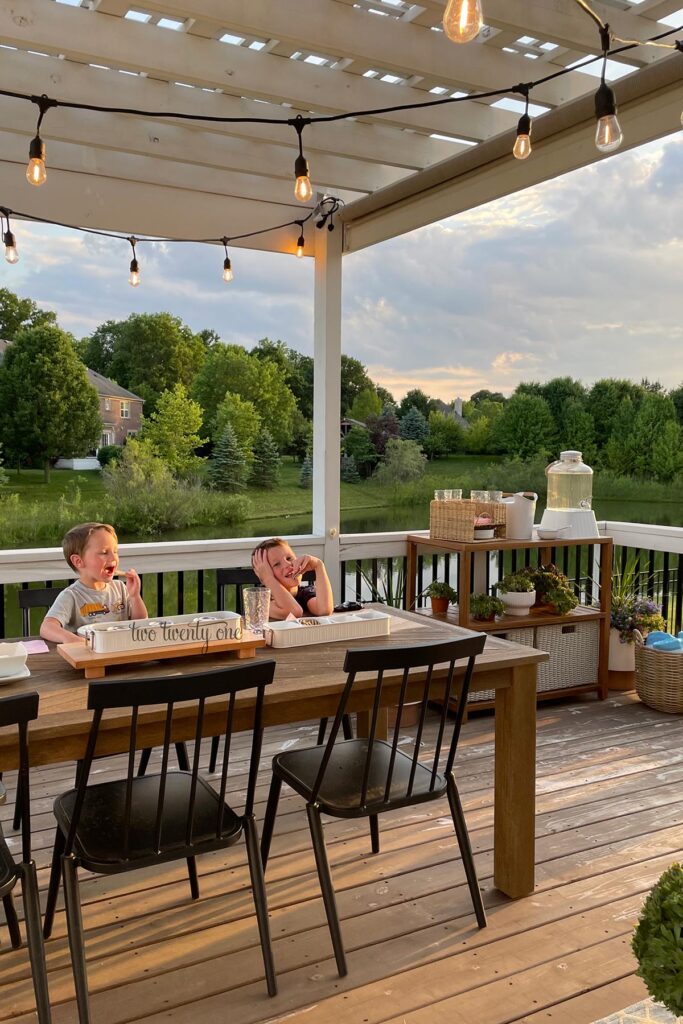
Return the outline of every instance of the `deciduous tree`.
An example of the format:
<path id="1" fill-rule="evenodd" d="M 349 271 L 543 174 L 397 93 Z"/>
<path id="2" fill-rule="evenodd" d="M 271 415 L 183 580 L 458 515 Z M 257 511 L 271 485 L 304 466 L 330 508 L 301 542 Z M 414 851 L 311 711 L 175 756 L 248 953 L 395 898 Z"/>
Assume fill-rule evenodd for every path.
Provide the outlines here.
<path id="1" fill-rule="evenodd" d="M 248 460 L 252 458 L 254 441 L 261 426 L 261 419 L 252 402 L 241 398 L 239 394 L 228 391 L 217 409 L 213 436 L 216 442 L 221 437 L 228 423 L 232 426 L 239 444 Z"/>
<path id="2" fill-rule="evenodd" d="M 364 388 L 354 399 L 348 413 L 349 417 L 364 423 L 372 416 L 376 416 L 380 414 L 382 409 L 382 403 L 374 388 Z"/>
<path id="3" fill-rule="evenodd" d="M 547 404 L 543 398 L 536 394 L 516 393 L 506 404 L 503 412 L 496 424 L 495 438 L 501 445 L 504 451 L 513 456 L 526 460 L 538 455 L 546 456 L 551 450 L 555 431 L 555 425 Z"/>
<path id="4" fill-rule="evenodd" d="M 19 297 L 13 292 L 5 288 L 0 288 L 0 338 L 9 341 L 13 341 L 20 331 L 27 328 L 45 326 L 56 326 L 57 322 L 56 314 L 52 311 L 41 310 L 32 299 Z"/>
<path id="5" fill-rule="evenodd" d="M 149 441 L 154 451 L 166 464 L 175 476 L 187 478 L 199 470 L 205 460 L 197 456 L 194 451 L 207 441 L 199 435 L 202 421 L 202 413 L 200 405 L 188 397 L 185 387 L 181 384 L 176 384 L 173 389 L 162 392 L 159 398 L 156 410 L 143 424 L 142 437 Z"/>

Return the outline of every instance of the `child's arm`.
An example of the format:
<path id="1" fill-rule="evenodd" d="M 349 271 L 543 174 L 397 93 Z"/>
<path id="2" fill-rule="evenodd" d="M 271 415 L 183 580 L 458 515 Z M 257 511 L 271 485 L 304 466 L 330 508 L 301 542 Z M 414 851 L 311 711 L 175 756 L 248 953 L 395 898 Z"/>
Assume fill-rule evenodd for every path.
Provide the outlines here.
<path id="1" fill-rule="evenodd" d="M 130 617 L 132 619 L 137 619 L 148 618 L 148 612 L 141 595 L 141 582 L 137 572 L 133 569 L 126 570 L 126 584 Z"/>
<path id="2" fill-rule="evenodd" d="M 267 557 L 267 552 L 263 550 L 257 550 L 252 558 L 252 566 L 260 582 L 271 591 L 271 596 L 269 617 L 275 620 L 284 620 L 291 614 L 298 618 L 302 616 L 303 610 L 290 591 L 276 579 Z"/>
<path id="3" fill-rule="evenodd" d="M 55 643 L 62 643 L 85 642 L 84 638 L 64 628 L 58 619 L 47 615 L 40 626 L 40 635 L 43 639 L 51 641 Z"/>
<path id="4" fill-rule="evenodd" d="M 305 573 L 311 570 L 315 570 L 315 596 L 308 601 L 308 610 L 316 616 L 328 615 L 333 611 L 334 601 L 331 586 L 323 560 L 310 555 L 304 555 L 299 560 L 297 572 Z"/>

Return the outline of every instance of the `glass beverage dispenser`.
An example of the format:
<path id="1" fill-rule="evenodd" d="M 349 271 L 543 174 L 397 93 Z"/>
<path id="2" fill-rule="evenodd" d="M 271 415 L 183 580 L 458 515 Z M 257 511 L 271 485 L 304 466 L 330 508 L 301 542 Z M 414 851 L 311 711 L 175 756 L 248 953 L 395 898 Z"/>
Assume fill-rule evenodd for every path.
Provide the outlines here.
<path id="1" fill-rule="evenodd" d="M 591 538 L 599 535 L 595 518 L 592 508 L 592 492 L 593 470 L 582 461 L 582 452 L 571 450 L 560 452 L 560 459 L 546 467 L 547 485 L 547 506 L 540 525 L 543 530 L 556 531 L 558 537 Z"/>

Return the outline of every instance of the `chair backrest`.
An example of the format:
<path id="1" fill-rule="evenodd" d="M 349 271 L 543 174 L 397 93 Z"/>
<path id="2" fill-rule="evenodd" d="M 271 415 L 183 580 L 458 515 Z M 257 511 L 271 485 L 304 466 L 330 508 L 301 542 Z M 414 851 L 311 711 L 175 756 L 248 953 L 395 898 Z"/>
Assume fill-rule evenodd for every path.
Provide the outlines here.
<path id="1" fill-rule="evenodd" d="M 376 802 L 377 791 L 383 790 L 383 804 L 409 800 L 412 795 L 418 767 L 427 768 L 430 774 L 429 791 L 437 795 L 445 789 L 445 778 L 452 770 L 476 656 L 482 652 L 486 639 L 485 633 L 459 639 L 413 646 L 386 648 L 367 648 L 347 651 L 344 666 L 348 675 L 312 793 L 312 801 L 316 800 L 328 766 L 346 707 L 358 673 L 372 673 L 375 677 L 371 721 L 361 785 L 358 795 L 358 808 L 365 808 L 372 776 L 372 801 Z M 373 758 L 386 672 L 400 673 L 401 684 L 395 726 L 388 740 L 390 747 L 388 758 L 382 760 L 387 772 L 379 781 Z M 419 697 L 419 717 L 410 770 L 406 779 L 405 792 L 397 794 L 393 786 L 404 704 L 408 696 L 411 702 L 415 700 L 416 692 Z M 434 752 L 427 763 L 420 760 L 421 743 L 429 701 L 440 701 L 441 709 Z M 465 659 L 464 674 L 456 673 L 455 662 Z M 454 699 L 457 703 L 455 717 L 449 717 Z M 401 750 L 401 761 L 407 755 Z"/>
<path id="2" fill-rule="evenodd" d="M 235 694 L 247 690 L 256 690 L 250 763 L 244 814 L 249 817 L 253 812 L 255 791 L 262 739 L 262 710 L 265 688 L 274 679 L 275 661 L 254 660 L 248 664 L 187 675 L 120 681 L 106 681 L 91 683 L 88 689 L 88 709 L 94 711 L 85 756 L 77 777 L 75 801 L 65 854 L 71 853 L 79 822 L 103 713 L 108 709 L 131 708 L 123 831 L 123 844 L 126 852 L 131 823 L 133 785 L 136 779 L 135 762 L 136 749 L 144 744 L 137 741 L 139 710 L 152 705 L 166 705 L 164 733 L 153 836 L 154 850 L 159 850 L 169 772 L 169 750 L 173 741 L 174 708 L 179 704 L 196 704 L 196 719 L 190 789 L 187 803 L 185 832 L 186 846 L 191 849 L 203 729 L 207 699 L 214 697 L 228 697 L 227 708 L 220 734 L 226 737 L 221 768 L 219 796 L 216 809 L 215 837 L 218 841 L 222 833 L 231 743 L 235 713 Z"/>
<path id="3" fill-rule="evenodd" d="M 29 781 L 28 723 L 38 718 L 39 696 L 36 692 L 0 698 L 0 728 L 17 726 L 19 738 L 19 763 L 17 793 L 17 800 L 21 809 L 22 839 L 22 861 L 27 865 L 31 859 L 30 787 Z"/>
<path id="4" fill-rule="evenodd" d="M 232 585 L 236 587 L 235 598 L 235 612 L 240 615 L 244 614 L 242 591 L 242 586 L 257 585 L 261 582 L 252 568 L 224 568 L 216 570 L 217 586 L 217 604 L 218 610 L 225 610 L 225 587 Z M 315 581 L 315 571 L 309 571 L 303 575 L 303 580 L 310 582 Z"/>
<path id="5" fill-rule="evenodd" d="M 22 615 L 22 636 L 27 637 L 31 635 L 30 622 L 30 608 L 43 608 L 48 609 L 53 603 L 58 595 L 64 588 L 62 587 L 46 587 L 44 588 L 34 588 L 20 589 L 18 592 L 18 602 Z"/>

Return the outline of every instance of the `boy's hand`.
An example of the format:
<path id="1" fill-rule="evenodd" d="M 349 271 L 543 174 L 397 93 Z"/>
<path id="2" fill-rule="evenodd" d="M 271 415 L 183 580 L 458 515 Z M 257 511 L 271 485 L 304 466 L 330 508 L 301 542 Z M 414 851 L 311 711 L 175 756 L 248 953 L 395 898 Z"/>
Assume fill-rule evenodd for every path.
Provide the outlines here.
<path id="1" fill-rule="evenodd" d="M 267 551 L 263 550 L 257 550 L 252 557 L 252 568 L 262 584 L 273 580 L 273 571 L 267 556 Z"/>
<path id="2" fill-rule="evenodd" d="M 321 559 L 318 558 L 309 554 L 304 554 L 295 562 L 294 566 L 296 575 L 300 575 L 310 571 L 317 572 L 321 564 Z"/>
<path id="3" fill-rule="evenodd" d="M 125 572 L 126 585 L 129 598 L 136 598 L 140 596 L 141 590 L 141 581 L 139 576 L 134 569 L 130 569 Z"/>

